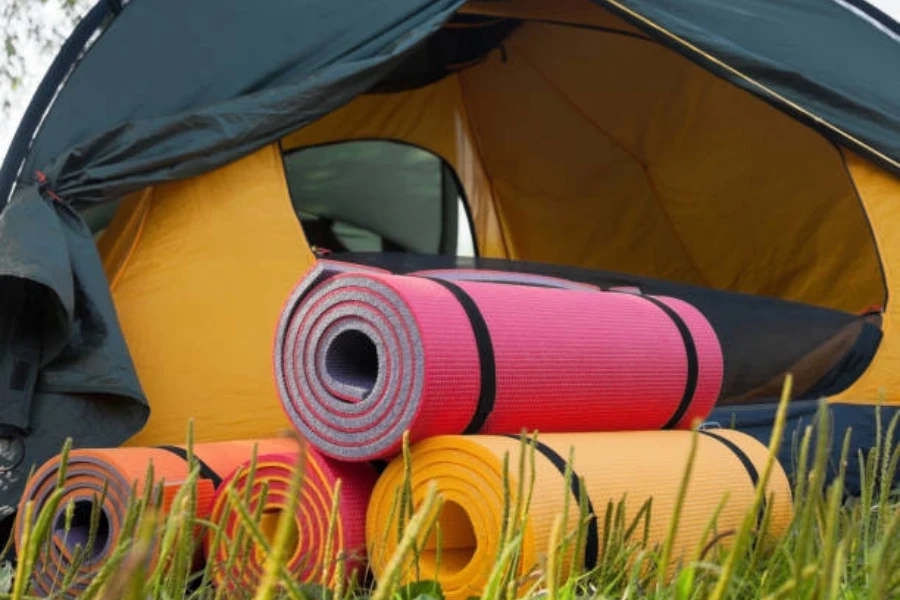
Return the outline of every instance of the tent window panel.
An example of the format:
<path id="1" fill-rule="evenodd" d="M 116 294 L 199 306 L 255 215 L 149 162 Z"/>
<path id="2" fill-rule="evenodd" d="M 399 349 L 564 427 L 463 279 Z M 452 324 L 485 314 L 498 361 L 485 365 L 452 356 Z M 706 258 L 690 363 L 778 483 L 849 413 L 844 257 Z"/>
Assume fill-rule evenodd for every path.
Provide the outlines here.
<path id="1" fill-rule="evenodd" d="M 300 148 L 286 153 L 284 159 L 287 181 L 294 209 L 311 245 L 333 251 L 368 252 L 410 252 L 422 254 L 471 255 L 475 253 L 471 224 L 465 206 L 465 198 L 453 168 L 434 154 L 413 145 L 385 140 L 357 140 Z"/>

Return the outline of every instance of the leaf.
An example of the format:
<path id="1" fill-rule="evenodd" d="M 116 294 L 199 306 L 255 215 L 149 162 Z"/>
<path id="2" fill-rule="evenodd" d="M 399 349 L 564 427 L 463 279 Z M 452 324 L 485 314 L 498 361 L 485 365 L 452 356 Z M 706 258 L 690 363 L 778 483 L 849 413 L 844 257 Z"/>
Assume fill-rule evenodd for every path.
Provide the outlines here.
<path id="1" fill-rule="evenodd" d="M 677 578 L 675 588 L 675 596 L 676 600 L 688 600 L 691 596 L 695 578 L 695 570 L 692 566 L 681 570 Z"/>
<path id="2" fill-rule="evenodd" d="M 392 600 L 443 600 L 444 596 L 440 584 L 436 581 L 427 580 L 408 584 L 404 586 L 399 587 L 392 597 Z"/>
<path id="3" fill-rule="evenodd" d="M 2 563 L 0 566 L 0 594 L 9 594 L 12 588 L 12 581 L 14 573 L 14 570 L 11 563 L 7 561 Z"/>

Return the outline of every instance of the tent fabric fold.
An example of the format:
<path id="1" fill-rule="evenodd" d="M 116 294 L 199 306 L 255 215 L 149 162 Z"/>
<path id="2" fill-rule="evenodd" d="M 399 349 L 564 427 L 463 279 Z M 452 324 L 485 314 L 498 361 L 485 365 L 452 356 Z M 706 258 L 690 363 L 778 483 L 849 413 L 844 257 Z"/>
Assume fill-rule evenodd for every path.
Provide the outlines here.
<path id="1" fill-rule="evenodd" d="M 59 452 L 68 436 L 81 446 L 103 447 L 120 445 L 144 424 L 150 413 L 120 328 L 92 235 L 69 206 L 38 196 L 33 187 L 18 190 L 0 218 L 0 247 L 17 250 L 0 252 L 0 343 L 0 374 L 10 374 L 0 384 L 0 395 L 3 399 L 3 436 L 22 453 L 16 467 L 5 474 L 6 484 L 0 487 L 0 505 L 15 506 L 24 488 L 27 471 Z M 9 310 L 11 297 L 18 295 L 26 302 L 17 310 Z M 20 244 L 11 242 L 23 234 L 28 241 Z"/>

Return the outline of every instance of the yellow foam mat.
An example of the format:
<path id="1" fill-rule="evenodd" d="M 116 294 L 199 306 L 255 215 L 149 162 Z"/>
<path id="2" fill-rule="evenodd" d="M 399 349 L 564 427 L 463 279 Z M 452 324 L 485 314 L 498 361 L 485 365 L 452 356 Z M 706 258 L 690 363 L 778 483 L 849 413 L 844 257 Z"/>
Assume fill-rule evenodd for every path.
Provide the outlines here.
<path id="1" fill-rule="evenodd" d="M 692 433 L 683 431 L 541 434 L 535 456 L 534 485 L 522 482 L 533 490 L 522 546 L 521 576 L 537 567 L 550 545 L 554 518 L 563 512 L 569 494 L 568 530 L 573 531 L 579 517 L 578 503 L 564 477 L 564 464 L 574 448 L 573 472 L 583 479 L 588 497 L 597 515 L 598 539 L 603 540 L 603 523 L 608 502 L 617 503 L 626 496 L 626 523 L 636 516 L 647 499 L 652 497 L 649 544 L 661 544 L 665 539 L 690 450 Z M 515 494 L 521 445 L 517 438 L 486 436 L 438 436 L 414 445 L 411 452 L 411 483 L 414 504 L 421 503 L 430 482 L 435 481 L 445 502 L 437 521 L 443 538 L 439 553 L 435 547 L 436 534 L 429 537 L 419 558 L 420 579 L 439 579 L 448 600 L 460 600 L 480 594 L 497 557 L 503 524 L 504 505 L 503 454 L 509 453 L 510 489 Z M 708 542 L 703 535 L 725 493 L 729 495 L 715 525 L 718 533 L 736 530 L 754 501 L 755 487 L 748 468 L 762 474 L 768 450 L 753 438 L 735 431 L 716 430 L 713 435 L 700 435 L 695 462 L 673 548 L 673 563 L 691 556 L 695 549 Z M 370 563 L 376 578 L 380 576 L 397 545 L 396 524 L 392 511 L 396 492 L 404 479 L 404 464 L 400 457 L 390 464 L 377 482 L 367 514 L 367 540 Z M 772 496 L 770 533 L 777 536 L 786 530 L 792 514 L 791 490 L 785 472 L 776 464 L 766 489 Z M 404 573 L 404 581 L 415 580 L 411 568 Z M 548 456 L 552 454 L 558 459 L 556 465 Z"/>

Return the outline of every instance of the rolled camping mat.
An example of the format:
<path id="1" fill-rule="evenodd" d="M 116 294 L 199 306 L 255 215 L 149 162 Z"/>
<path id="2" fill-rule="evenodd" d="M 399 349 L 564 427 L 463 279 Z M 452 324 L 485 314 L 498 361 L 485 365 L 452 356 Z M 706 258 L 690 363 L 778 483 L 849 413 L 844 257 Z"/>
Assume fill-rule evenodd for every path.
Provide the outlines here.
<path id="1" fill-rule="evenodd" d="M 78 557 L 77 546 L 85 548 L 92 529 L 94 533 L 92 545 L 82 558 L 66 595 L 76 595 L 87 587 L 120 542 L 129 503 L 135 496 L 140 497 L 146 492 L 148 466 L 152 463 L 154 476 L 152 486 L 161 488 L 162 498 L 154 496 L 161 504 L 161 510 L 165 513 L 189 473 L 187 453 L 183 446 L 135 447 L 107 449 L 77 449 L 70 452 L 63 485 L 64 494 L 55 514 L 51 516 L 52 534 L 49 542 L 42 547 L 32 571 L 34 593 L 44 596 L 59 592 L 65 576 Z M 252 457 L 255 446 L 258 454 L 297 451 L 298 442 L 285 438 L 254 441 L 241 441 L 195 444 L 192 449 L 200 468 L 200 480 L 197 487 L 197 518 L 208 517 L 214 491 L 228 473 Z M 34 503 L 32 526 L 55 491 L 60 468 L 60 455 L 42 465 L 28 481 L 16 515 L 15 530 L 16 549 L 21 557 L 25 518 L 25 504 L 30 501 Z M 66 507 L 71 502 L 74 508 L 70 528 L 66 531 Z M 102 501 L 95 527 L 90 524 L 96 501 Z M 151 550 L 151 568 L 155 557 Z"/>
<path id="2" fill-rule="evenodd" d="M 539 434 L 534 452 L 535 470 L 534 485 L 523 481 L 524 496 L 533 493 L 527 513 L 519 576 L 539 566 L 539 556 L 549 550 L 554 517 L 565 513 L 567 497 L 569 504 L 567 533 L 574 531 L 580 515 L 578 507 L 582 492 L 591 517 L 585 532 L 584 552 L 575 560 L 570 552 L 564 566 L 590 570 L 601 557 L 607 506 L 625 500 L 625 524 L 631 524 L 648 498 L 652 498 L 647 547 L 664 542 L 690 452 L 692 432 L 681 431 Z M 508 452 L 512 506 L 516 506 L 521 441 L 513 436 L 438 436 L 411 447 L 411 483 L 413 504 L 419 507 L 431 482 L 435 482 L 445 502 L 436 520 L 443 538 L 440 549 L 436 548 L 436 533 L 430 536 L 417 556 L 421 580 L 438 579 L 448 600 L 459 600 L 480 595 L 498 555 L 504 516 L 503 455 Z M 736 530 L 753 505 L 756 486 L 768 455 L 767 448 L 751 437 L 738 432 L 725 430 L 699 436 L 697 452 L 673 548 L 673 566 L 710 541 L 703 535 L 725 493 L 729 497 L 717 519 L 715 531 L 721 534 Z M 404 462 L 397 456 L 378 479 L 367 514 L 367 535 L 370 566 L 377 580 L 397 547 L 397 523 L 392 508 L 397 490 L 404 482 Z M 770 534 L 778 537 L 786 531 L 792 515 L 791 489 L 783 470 L 775 464 L 766 490 L 770 497 Z M 565 474 L 571 448 L 574 452 L 571 483 L 567 488 Z M 531 467 L 526 460 L 525 476 L 528 480 Z M 637 527 L 639 540 L 643 531 L 643 522 Z"/>
<path id="3" fill-rule="evenodd" d="M 290 295 L 278 326 L 274 351 L 275 376 L 282 404 L 298 432 L 325 455 L 350 461 L 391 458 L 399 452 L 404 431 L 409 430 L 411 443 L 439 434 L 518 433 L 524 428 L 552 432 L 685 428 L 711 411 L 721 389 L 723 370 L 722 352 L 715 333 L 700 312 L 681 300 L 633 294 L 467 280 L 436 276 L 400 275 L 320 260 Z"/>
<path id="4" fill-rule="evenodd" d="M 362 575 L 365 564 L 365 514 L 377 474 L 371 465 L 364 463 L 340 463 L 308 448 L 302 465 L 295 454 L 276 454 L 260 456 L 251 480 L 250 462 L 245 463 L 227 477 L 215 495 L 210 519 L 221 531 L 210 530 L 205 537 L 204 551 L 207 559 L 213 565 L 212 576 L 217 587 L 226 586 L 230 593 L 252 593 L 258 586 L 265 570 L 267 557 L 264 547 L 254 541 L 237 508 L 227 493 L 229 485 L 244 500 L 251 515 L 260 515 L 259 528 L 270 543 L 274 540 L 279 520 L 289 506 L 289 491 L 292 474 L 298 468 L 303 469 L 303 482 L 291 525 L 286 567 L 295 582 L 312 582 L 332 586 L 341 578 L 345 582 Z M 334 526 L 329 540 L 330 520 L 334 501 L 337 500 Z M 335 499 L 339 479 L 340 491 Z"/>

